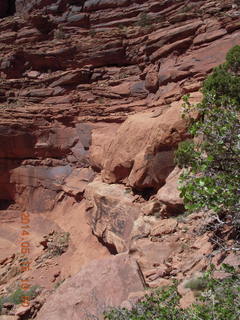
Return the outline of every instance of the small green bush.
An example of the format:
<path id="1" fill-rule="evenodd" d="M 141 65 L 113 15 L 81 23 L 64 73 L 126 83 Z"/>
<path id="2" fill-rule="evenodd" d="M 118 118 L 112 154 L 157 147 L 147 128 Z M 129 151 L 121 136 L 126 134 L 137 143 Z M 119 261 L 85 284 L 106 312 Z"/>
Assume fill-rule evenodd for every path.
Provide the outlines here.
<path id="1" fill-rule="evenodd" d="M 226 67 L 230 69 L 232 71 L 238 73 L 240 69 L 240 47 L 238 44 L 228 51 L 226 58 Z M 240 1 L 237 2 L 239 2 L 238 4 L 240 5 Z"/>
<path id="2" fill-rule="evenodd" d="M 207 286 L 207 282 L 205 278 L 204 277 L 200 277 L 198 278 L 192 279 L 187 281 L 185 285 L 185 288 L 188 288 L 194 291 L 200 291 L 204 290 Z"/>

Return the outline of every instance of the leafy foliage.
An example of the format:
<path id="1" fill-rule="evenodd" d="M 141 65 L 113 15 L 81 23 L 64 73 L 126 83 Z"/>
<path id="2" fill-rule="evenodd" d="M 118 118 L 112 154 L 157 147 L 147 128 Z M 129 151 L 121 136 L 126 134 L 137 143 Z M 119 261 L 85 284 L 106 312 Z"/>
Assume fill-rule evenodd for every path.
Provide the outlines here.
<path id="1" fill-rule="evenodd" d="M 232 50 L 231 48 L 227 54 L 226 61 L 227 59 L 227 67 L 231 69 L 230 70 L 237 73 L 240 69 L 240 63 L 239 59 L 240 53 L 240 46 L 237 45 L 232 48 Z M 239 3 L 240 5 L 240 0 Z"/>
<path id="2" fill-rule="evenodd" d="M 177 283 L 164 289 L 158 290 L 150 295 L 145 297 L 142 301 L 137 303 L 132 310 L 129 310 L 122 308 L 113 309 L 106 313 L 105 314 L 105 319 L 108 320 L 228 320 L 238 320 L 240 315 L 240 277 L 238 272 L 231 266 L 225 265 L 225 271 L 230 273 L 229 277 L 219 280 L 213 278 L 211 270 L 203 275 L 201 282 L 198 280 L 197 289 L 201 291 L 196 304 L 195 304 L 183 310 L 180 306 L 180 297 L 177 291 Z M 199 286 L 199 282 L 204 285 Z"/>
<path id="3" fill-rule="evenodd" d="M 184 111 L 184 117 L 188 119 L 189 123 L 189 132 L 194 141 L 186 141 L 180 144 L 176 154 L 176 161 L 179 166 L 186 169 L 180 179 L 181 185 L 180 189 L 186 208 L 191 212 L 202 209 L 211 210 L 219 214 L 226 213 L 230 213 L 234 219 L 234 223 L 239 223 L 240 211 L 240 170 L 240 89 L 240 46 L 235 46 L 227 53 L 227 62 L 214 69 L 213 73 L 204 81 L 202 92 L 203 92 L 203 99 L 201 103 L 193 106 L 189 103 L 188 96 L 185 96 Z M 198 114 L 197 119 L 192 116 Z"/>

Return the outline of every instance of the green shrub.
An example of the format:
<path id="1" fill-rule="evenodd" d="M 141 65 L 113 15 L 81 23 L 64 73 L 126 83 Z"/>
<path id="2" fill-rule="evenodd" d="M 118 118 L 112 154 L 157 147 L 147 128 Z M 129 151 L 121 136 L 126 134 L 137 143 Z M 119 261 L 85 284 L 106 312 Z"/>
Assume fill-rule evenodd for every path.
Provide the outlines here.
<path id="1" fill-rule="evenodd" d="M 33 286 L 28 290 L 24 290 L 20 288 L 17 289 L 17 290 L 7 297 L 5 302 L 9 302 L 15 304 L 19 304 L 22 302 L 22 298 L 25 296 L 28 296 L 30 301 L 31 300 L 33 299 L 37 296 L 38 292 L 39 286 Z"/>
<path id="2" fill-rule="evenodd" d="M 105 313 L 105 319 L 108 320 L 239 320 L 240 312 L 240 278 L 239 273 L 230 266 L 226 266 L 227 270 L 231 272 L 228 278 L 218 280 L 213 278 L 212 271 L 205 273 L 202 279 L 203 286 L 197 287 L 201 292 L 197 299 L 197 303 L 183 310 L 180 305 L 180 296 L 177 290 L 177 283 L 167 288 L 155 291 L 151 295 L 147 296 L 140 302 L 135 305 L 131 311 L 123 308 L 119 308 L 113 309 Z"/>
<path id="3" fill-rule="evenodd" d="M 189 120 L 189 132 L 192 137 L 194 142 L 184 142 L 180 144 L 176 156 L 176 161 L 179 166 L 185 169 L 180 179 L 181 187 L 180 185 L 181 196 L 184 200 L 185 207 L 190 212 L 198 210 L 212 210 L 216 213 L 225 215 L 227 213 L 232 215 L 234 223 L 238 224 L 240 216 L 239 184 L 240 178 L 240 118 L 239 114 L 240 108 L 240 76 L 236 73 L 239 73 L 240 59 L 240 47 L 238 45 L 228 52 L 226 63 L 214 69 L 213 73 L 204 81 L 203 88 L 203 99 L 201 103 L 193 106 L 188 102 L 188 97 L 185 97 L 184 110 L 184 116 Z M 191 115 L 194 110 L 199 115 L 195 120 Z"/>
<path id="4" fill-rule="evenodd" d="M 192 279 L 187 281 L 185 285 L 185 288 L 188 288 L 194 291 L 201 291 L 205 289 L 206 289 L 207 285 L 207 282 L 205 278 L 203 277 L 197 277 L 199 278 Z"/>
<path id="5" fill-rule="evenodd" d="M 214 105 L 219 107 L 225 104 L 233 103 L 234 104 L 240 104 L 240 93 L 239 89 L 240 81 L 240 76 L 233 74 L 227 70 L 227 64 L 225 64 L 215 68 L 212 74 L 204 81 L 203 90 L 204 97 L 203 100 L 203 105 L 209 107 Z"/>
<path id="6" fill-rule="evenodd" d="M 178 149 L 175 154 L 176 159 L 176 163 L 177 163 L 179 167 L 184 168 L 182 167 L 187 167 L 188 165 L 192 165 L 192 167 L 195 163 L 196 159 L 196 157 L 200 154 L 196 152 L 194 146 L 195 148 L 194 142 L 189 140 L 188 140 L 181 142 L 178 147 Z"/>
<path id="7" fill-rule="evenodd" d="M 226 62 L 226 67 L 230 69 L 230 70 L 234 72 L 238 72 L 240 69 L 240 47 L 238 44 L 228 51 L 226 58 L 227 64 Z M 240 1 L 238 1 L 239 3 L 240 5 Z"/>

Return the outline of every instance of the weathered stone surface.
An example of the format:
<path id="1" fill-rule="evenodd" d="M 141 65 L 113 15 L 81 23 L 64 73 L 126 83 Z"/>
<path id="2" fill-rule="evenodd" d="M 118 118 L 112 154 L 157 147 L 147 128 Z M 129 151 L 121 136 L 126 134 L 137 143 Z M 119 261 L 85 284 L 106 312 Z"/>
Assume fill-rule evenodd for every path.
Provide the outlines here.
<path id="1" fill-rule="evenodd" d="M 155 225 L 151 231 L 151 235 L 154 236 L 160 236 L 165 234 L 169 234 L 175 232 L 176 230 L 177 224 L 178 224 L 176 219 L 164 219 L 157 224 L 159 225 Z"/>
<path id="2" fill-rule="evenodd" d="M 130 83 L 125 83 L 127 82 L 123 83 L 119 85 L 115 86 L 110 89 L 112 93 L 119 94 L 121 96 L 130 96 L 131 92 Z"/>
<path id="3" fill-rule="evenodd" d="M 230 265 L 236 268 L 239 267 L 240 263 L 240 255 L 238 253 L 234 254 L 236 253 L 231 253 L 224 259 L 223 263 Z"/>
<path id="4" fill-rule="evenodd" d="M 130 254 L 137 260 L 140 266 L 142 271 L 144 272 L 155 267 L 163 266 L 168 259 L 179 246 L 175 238 L 168 242 L 165 242 L 164 246 L 159 242 L 153 242 L 149 239 L 139 239 L 133 242 L 130 250 Z"/>
<path id="5" fill-rule="evenodd" d="M 115 1 L 109 0 L 87 0 L 84 5 L 84 9 L 88 11 L 93 11 L 102 9 L 115 8 L 115 6 L 120 7 L 125 6 L 129 4 L 129 0 L 119 0 Z"/>
<path id="6" fill-rule="evenodd" d="M 10 183 L 15 185 L 16 190 L 15 195 L 15 200 L 24 208 L 28 208 L 32 211 L 39 212 L 47 211 L 52 209 L 55 203 L 55 199 L 57 194 L 60 189 L 61 191 L 61 185 L 66 177 L 70 174 L 72 170 L 70 166 L 57 166 L 53 168 L 45 167 L 26 166 L 22 166 L 12 170 L 11 176 Z"/>
<path id="7" fill-rule="evenodd" d="M 63 190 L 67 193 L 75 196 L 79 194 L 83 194 L 87 185 L 94 179 L 95 174 L 91 169 L 87 168 L 80 168 L 82 169 L 77 169 L 73 170 L 71 174 L 67 176 L 67 177 L 64 182 L 63 186 Z"/>
<path id="8" fill-rule="evenodd" d="M 170 174 L 167 178 L 164 186 L 160 188 L 158 192 L 156 197 L 161 203 L 165 204 L 169 212 L 176 213 L 180 212 L 183 208 L 183 201 L 181 197 L 180 199 L 179 182 L 179 178 L 181 174 L 181 170 L 180 169 L 176 167 Z"/>
<path id="9" fill-rule="evenodd" d="M 206 75 L 216 66 L 224 61 L 227 51 L 240 40 L 239 10 L 228 1 L 192 1 L 192 10 L 186 12 L 186 1 L 75 0 L 16 0 L 17 14 L 0 20 L 0 70 L 1 74 L 0 107 L 0 207 L 7 210 L 1 210 L 0 247 L 3 260 L 8 252 L 15 253 L 19 248 L 19 214 L 24 208 L 39 212 L 31 215 L 33 261 L 40 254 L 39 237 L 59 228 L 70 233 L 71 244 L 68 250 L 62 255 L 37 266 L 29 275 L 33 280 L 50 289 L 61 280 L 76 273 L 93 259 L 129 249 L 139 260 L 149 287 L 165 285 L 171 276 L 181 279 L 185 276 L 205 269 L 209 261 L 203 258 L 212 254 L 212 245 L 207 236 L 196 236 L 202 222 L 201 217 L 190 219 L 180 217 L 177 227 L 170 219 L 159 220 L 181 211 L 182 204 L 176 189 L 173 155 L 179 141 L 185 138 L 185 126 L 180 115 L 181 97 L 188 92 L 192 95 L 191 102 L 199 102 L 202 96 L 198 92 Z M 109 186 L 99 180 L 95 190 L 88 184 L 95 175 L 101 176 L 101 170 L 105 182 L 126 184 Z M 86 211 L 84 192 L 94 206 Z M 144 27 L 141 12 L 146 12 L 150 25 Z M 163 234 L 160 225 L 163 221 L 165 225 Z M 68 313 L 75 312 L 70 304 Z M 223 257 L 214 259 L 218 263 Z M 17 207 L 20 211 L 12 213 Z"/>
<path id="10" fill-rule="evenodd" d="M 12 128 L 5 125 L 6 126 L 0 126 L 0 157 L 3 158 L 22 158 L 22 159 L 31 157 L 33 154 L 33 150 L 36 138 L 30 133 L 26 132 L 25 130 L 19 129 L 12 129 Z M 7 142 L 8 148 L 5 148 L 6 144 Z"/>
<path id="11" fill-rule="evenodd" d="M 179 141 L 185 136 L 185 124 L 181 117 L 180 107 L 176 107 L 167 110 L 161 115 L 155 117 L 150 113 L 140 113 L 130 117 L 127 120 L 119 129 L 116 136 L 111 143 L 106 155 L 106 160 L 104 166 L 103 179 L 108 182 L 126 181 L 132 186 L 139 188 L 156 188 L 163 184 L 167 176 L 173 168 L 173 159 L 174 149 Z"/>
<path id="12" fill-rule="evenodd" d="M 71 26 L 76 26 L 85 28 L 89 27 L 89 15 L 84 13 L 78 13 L 72 12 L 67 18 L 67 24 Z"/>
<path id="13" fill-rule="evenodd" d="M 105 160 L 105 156 L 107 149 L 108 149 L 111 142 L 112 138 L 116 133 L 117 129 L 119 128 L 119 124 L 114 124 L 100 123 L 97 127 L 93 129 L 90 150 L 90 162 L 92 166 L 98 170 L 100 170 L 103 168 Z"/>
<path id="14" fill-rule="evenodd" d="M 69 72 L 67 72 L 58 79 L 51 84 L 51 87 L 54 87 L 68 85 L 77 85 L 83 83 L 88 83 L 90 79 L 91 75 L 91 74 L 90 70 L 84 69 L 82 70 L 76 70 Z"/>
<path id="15" fill-rule="evenodd" d="M 157 71 L 152 70 L 154 71 L 149 71 L 146 76 L 145 81 L 145 86 L 148 91 L 151 92 L 155 93 L 158 89 L 159 85 L 159 80 Z"/>
<path id="16" fill-rule="evenodd" d="M 102 313 L 109 307 L 119 306 L 128 296 L 130 292 L 135 292 L 143 290 L 143 282 L 139 274 L 139 269 L 135 261 L 125 254 L 121 254 L 116 256 L 91 262 L 76 275 L 62 284 L 41 309 L 36 319 L 39 320 L 59 320 L 63 318 L 67 320 L 88 319 L 95 316 L 99 319 L 103 319 Z"/>
<path id="17" fill-rule="evenodd" d="M 181 296 L 182 296 L 180 300 L 180 304 L 183 309 L 186 308 L 190 307 L 192 304 L 196 302 L 196 299 L 193 291 L 190 289 L 184 287 L 185 283 L 185 281 L 178 286 L 178 291 Z"/>
<path id="18" fill-rule="evenodd" d="M 189 37 L 189 38 L 181 40 L 179 40 L 170 44 L 168 44 L 159 49 L 155 52 L 152 54 L 150 58 L 152 62 L 154 62 L 164 57 L 168 56 L 171 52 L 176 51 L 180 53 L 181 53 L 187 50 L 187 48 L 189 48 L 192 43 L 192 38 Z"/>
<path id="19" fill-rule="evenodd" d="M 49 210 L 56 204 L 55 200 L 64 183 L 64 179 L 72 172 L 72 167 L 60 160 L 64 154 L 69 162 L 75 165 L 84 166 L 88 163 L 88 151 L 91 138 L 91 128 L 85 124 L 77 124 L 75 128 L 63 128 L 57 127 L 50 130 L 42 130 L 41 134 L 38 130 L 31 132 L 30 128 L 23 130 L 20 127 L 16 129 L 12 126 L 0 126 L 0 145 L 2 145 L 0 153 L 0 170 L 1 174 L 0 183 L 2 186 L 0 193 L 0 199 L 11 200 L 19 203 L 23 208 L 39 212 Z M 79 192 L 72 191 L 74 195 L 80 194 L 84 183 L 79 181 Z M 36 157 L 43 158 L 48 158 L 40 164 L 41 160 L 37 160 Z M 9 148 L 4 148 L 7 142 Z M 23 162 L 25 158 L 30 159 Z M 55 157 L 60 159 L 54 159 Z"/>
<path id="20" fill-rule="evenodd" d="M 194 40 L 194 44 L 200 44 L 212 41 L 216 39 L 221 37 L 227 33 L 228 32 L 224 29 L 221 29 L 216 31 L 210 32 L 203 34 L 198 35 Z"/>
<path id="21" fill-rule="evenodd" d="M 0 318 L 0 320 L 19 320 L 19 317 L 17 316 L 3 315 L 1 315 Z"/>
<path id="22" fill-rule="evenodd" d="M 91 225 L 94 234 L 108 247 L 110 251 L 122 252 L 127 250 L 129 246 L 131 233 L 133 227 L 134 221 L 138 216 L 140 214 L 138 206 L 133 204 L 134 197 L 130 194 L 127 191 L 122 185 L 110 185 L 103 183 L 100 181 L 94 181 L 87 186 L 85 194 L 87 201 L 87 207 Z"/>

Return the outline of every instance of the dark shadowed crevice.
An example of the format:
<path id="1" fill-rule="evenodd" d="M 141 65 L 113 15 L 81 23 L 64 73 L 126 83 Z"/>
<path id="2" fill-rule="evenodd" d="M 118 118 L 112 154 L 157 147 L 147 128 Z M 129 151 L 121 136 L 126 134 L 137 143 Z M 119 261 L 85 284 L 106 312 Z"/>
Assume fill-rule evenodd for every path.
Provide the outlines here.
<path id="1" fill-rule="evenodd" d="M 141 190 L 134 188 L 132 190 L 135 196 L 136 195 L 140 195 L 144 200 L 148 201 L 151 197 L 152 196 L 156 194 L 157 192 L 157 190 L 151 187 L 147 188 L 143 188 L 145 189 Z"/>
<path id="2" fill-rule="evenodd" d="M 114 255 L 118 254 L 118 253 L 114 245 L 107 243 L 104 242 L 102 238 L 98 237 L 97 238 L 100 244 L 107 248 L 110 254 Z"/>
<path id="3" fill-rule="evenodd" d="M 0 199 L 0 210 L 6 210 L 12 205 L 15 203 L 13 200 L 5 199 Z"/>

